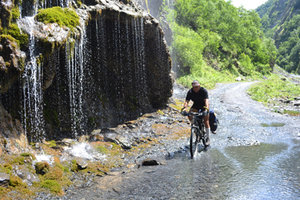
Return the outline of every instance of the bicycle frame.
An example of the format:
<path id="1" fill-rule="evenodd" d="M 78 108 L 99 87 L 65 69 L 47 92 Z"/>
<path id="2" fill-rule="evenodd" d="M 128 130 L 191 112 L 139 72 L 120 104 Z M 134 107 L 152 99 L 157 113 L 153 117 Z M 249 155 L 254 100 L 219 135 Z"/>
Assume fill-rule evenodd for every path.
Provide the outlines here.
<path id="1" fill-rule="evenodd" d="M 190 150 L 192 160 L 194 156 L 198 151 L 198 144 L 202 139 L 203 144 L 205 148 L 207 147 L 206 143 L 207 139 L 206 136 L 204 129 L 204 117 L 206 116 L 207 112 L 202 112 L 198 113 L 192 112 L 188 114 L 190 115 L 188 116 L 192 116 L 191 130 L 190 141 Z"/>

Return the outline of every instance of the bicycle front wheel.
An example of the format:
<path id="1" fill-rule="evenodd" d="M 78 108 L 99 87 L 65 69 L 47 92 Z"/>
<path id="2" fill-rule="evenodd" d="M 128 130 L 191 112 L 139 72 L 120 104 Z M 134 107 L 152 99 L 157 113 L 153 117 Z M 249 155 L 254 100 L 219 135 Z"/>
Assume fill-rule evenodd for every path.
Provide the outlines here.
<path id="1" fill-rule="evenodd" d="M 190 149 L 191 159 L 193 159 L 198 150 L 198 138 L 197 138 L 199 134 L 198 133 L 199 130 L 196 128 L 191 128 L 190 143 Z"/>

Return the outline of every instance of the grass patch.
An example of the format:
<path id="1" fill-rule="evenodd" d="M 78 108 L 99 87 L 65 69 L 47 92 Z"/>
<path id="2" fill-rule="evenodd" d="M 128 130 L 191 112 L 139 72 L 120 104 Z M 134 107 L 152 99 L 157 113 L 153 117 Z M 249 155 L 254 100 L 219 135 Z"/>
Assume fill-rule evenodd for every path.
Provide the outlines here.
<path id="1" fill-rule="evenodd" d="M 63 192 L 62 193 L 62 188 L 60 184 L 59 185 L 58 181 L 54 180 L 46 180 L 41 183 L 41 187 L 44 188 L 48 189 L 52 192 L 56 194 L 62 194 Z"/>
<path id="2" fill-rule="evenodd" d="M 248 91 L 248 93 L 251 97 L 253 99 L 257 101 L 261 102 L 265 104 L 271 103 L 275 103 L 276 99 L 287 99 L 291 100 L 295 98 L 300 96 L 300 87 L 294 84 L 287 80 L 285 81 L 281 79 L 278 75 L 272 74 L 268 79 L 258 83 L 252 86 Z"/>
<path id="3" fill-rule="evenodd" d="M 79 25 L 79 17 L 76 12 L 72 9 L 68 8 L 54 7 L 50 8 L 44 9 L 39 10 L 39 11 L 35 18 L 36 18 L 37 21 L 42 22 L 46 24 L 51 23 L 56 23 L 60 26 L 64 26 L 69 27 L 72 31 L 73 29 L 73 28 Z"/>
<path id="4" fill-rule="evenodd" d="M 219 72 L 211 68 L 207 67 L 208 68 L 204 70 L 202 70 L 206 72 L 196 73 L 192 74 L 183 76 L 178 79 L 177 80 L 178 83 L 181 84 L 186 87 L 191 87 L 191 84 L 193 80 L 198 80 L 202 87 L 204 87 L 207 89 L 212 89 L 215 87 L 216 83 L 219 83 L 224 82 L 222 83 L 230 82 L 234 82 L 236 76 L 226 71 L 222 72 Z"/>
<path id="5" fill-rule="evenodd" d="M 282 113 L 287 114 L 293 116 L 300 116 L 300 112 L 298 111 L 288 110 L 284 110 L 284 112 Z"/>

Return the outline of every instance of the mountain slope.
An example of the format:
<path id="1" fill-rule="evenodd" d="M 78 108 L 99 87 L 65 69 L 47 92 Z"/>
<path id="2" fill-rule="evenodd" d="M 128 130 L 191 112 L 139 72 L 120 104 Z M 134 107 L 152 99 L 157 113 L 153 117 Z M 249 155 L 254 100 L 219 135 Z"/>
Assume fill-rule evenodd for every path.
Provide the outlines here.
<path id="1" fill-rule="evenodd" d="M 279 55 L 276 63 L 280 66 L 288 71 L 300 74 L 300 16 L 300 0 L 270 0 L 264 4 L 257 9 L 257 11 L 260 16 L 262 20 L 263 29 L 266 35 L 273 37 L 275 41 L 276 46 L 278 47 Z"/>

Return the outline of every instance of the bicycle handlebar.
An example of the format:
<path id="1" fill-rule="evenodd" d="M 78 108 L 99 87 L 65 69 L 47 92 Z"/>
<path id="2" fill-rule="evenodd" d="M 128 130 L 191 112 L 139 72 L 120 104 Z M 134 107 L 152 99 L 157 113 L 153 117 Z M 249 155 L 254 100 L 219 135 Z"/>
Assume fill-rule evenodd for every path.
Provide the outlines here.
<path id="1" fill-rule="evenodd" d="M 206 116 L 208 113 L 208 111 L 196 112 L 189 112 L 183 111 L 180 113 L 184 116 L 198 116 L 198 117 L 202 116 Z"/>

